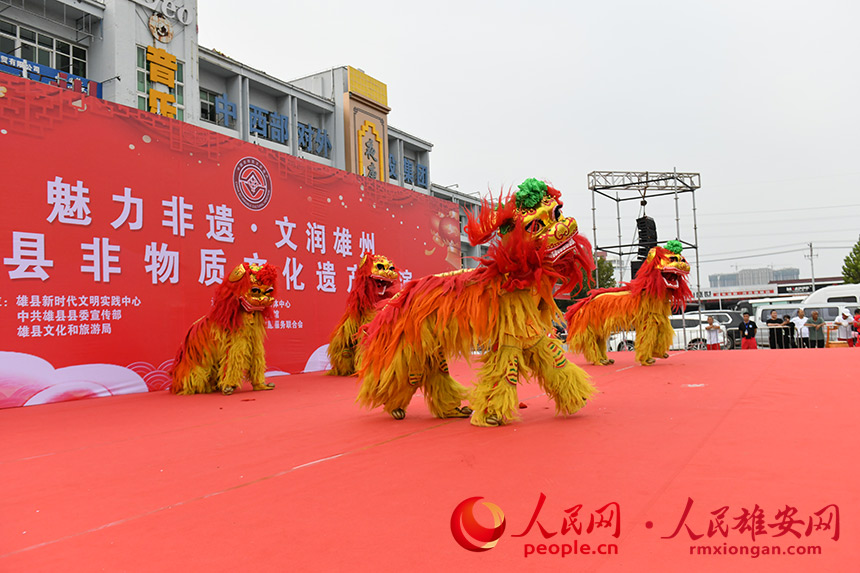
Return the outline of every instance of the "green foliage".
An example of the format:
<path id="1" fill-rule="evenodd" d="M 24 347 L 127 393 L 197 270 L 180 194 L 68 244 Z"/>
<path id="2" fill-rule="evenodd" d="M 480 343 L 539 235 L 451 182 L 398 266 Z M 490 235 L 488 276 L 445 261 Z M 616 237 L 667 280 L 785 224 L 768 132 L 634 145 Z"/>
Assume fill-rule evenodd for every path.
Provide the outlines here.
<path id="1" fill-rule="evenodd" d="M 597 267 L 597 271 L 599 288 L 611 288 L 616 286 L 616 282 L 614 278 L 614 267 L 607 259 L 595 256 L 594 260 Z M 578 292 L 574 291 L 571 295 L 572 300 L 577 300 L 586 297 L 591 289 L 596 288 L 595 279 L 593 274 L 586 276 L 583 272 L 583 288 Z"/>
<path id="2" fill-rule="evenodd" d="M 545 195 L 547 191 L 547 186 L 545 182 L 530 177 L 518 186 L 519 190 L 516 194 L 516 203 L 518 208 L 523 209 L 532 209 L 538 206 Z"/>
<path id="3" fill-rule="evenodd" d="M 845 257 L 843 266 L 842 267 L 842 273 L 845 283 L 857 284 L 860 283 L 860 241 L 859 239 L 849 254 Z"/>
<path id="4" fill-rule="evenodd" d="M 614 267 L 607 259 L 597 257 L 595 261 L 597 268 L 599 288 L 611 288 L 616 286 L 616 282 L 614 278 Z"/>

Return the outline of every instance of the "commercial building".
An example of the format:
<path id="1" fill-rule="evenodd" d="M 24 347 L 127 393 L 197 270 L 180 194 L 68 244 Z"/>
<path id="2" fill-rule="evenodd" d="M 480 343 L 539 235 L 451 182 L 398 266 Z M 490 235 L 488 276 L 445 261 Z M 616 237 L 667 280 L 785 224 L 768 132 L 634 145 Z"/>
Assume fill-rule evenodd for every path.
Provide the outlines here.
<path id="1" fill-rule="evenodd" d="M 287 81 L 273 76 L 215 50 L 198 45 L 197 0 L 7 0 L 0 14 L 0 71 L 59 86 L 171 118 L 301 158 L 456 202 L 461 230 L 466 210 L 480 205 L 477 196 L 433 184 L 431 166 L 432 143 L 389 124 L 387 85 L 352 65 L 339 67 Z M 460 230 L 460 243 L 465 266 L 475 266 L 467 257 L 482 254 L 482 248 L 472 248 Z M 444 219 L 453 213 L 440 214 Z"/>

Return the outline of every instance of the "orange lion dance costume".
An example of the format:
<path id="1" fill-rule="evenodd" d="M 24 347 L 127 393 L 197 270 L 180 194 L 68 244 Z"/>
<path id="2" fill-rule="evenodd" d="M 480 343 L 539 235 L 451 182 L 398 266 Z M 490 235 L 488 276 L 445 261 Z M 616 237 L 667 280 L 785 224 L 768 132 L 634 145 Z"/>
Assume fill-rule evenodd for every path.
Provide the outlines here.
<path id="1" fill-rule="evenodd" d="M 635 353 L 636 360 L 644 365 L 654 364 L 656 358 L 667 358 L 674 334 L 669 318 L 673 308 L 683 309 L 693 296 L 687 282 L 690 266 L 681 254 L 682 244 L 678 241 L 669 241 L 665 248 L 659 246 L 652 248 L 633 280 L 621 287 L 595 290 L 586 298 L 573 305 L 566 314 L 568 329 L 567 341 L 573 351 L 583 353 L 587 360 L 597 365 L 608 365 L 615 362 L 607 357 L 607 340 L 612 333 L 623 330 L 636 330 Z"/>
<path id="2" fill-rule="evenodd" d="M 276 291 L 277 269 L 269 264 L 260 265 L 244 263 L 233 269 L 227 280 L 218 287 L 213 305 L 208 315 L 197 320 L 191 327 L 177 354 L 172 370 L 171 392 L 178 394 L 208 393 L 219 389 L 225 395 L 232 394 L 247 377 L 255 391 L 274 389 L 274 384 L 265 381 L 265 319 L 270 317 Z"/>
<path id="3" fill-rule="evenodd" d="M 552 319 L 561 315 L 552 295 L 558 281 L 565 292 L 582 282 L 582 270 L 594 270 L 590 243 L 578 233 L 576 220 L 562 216 L 560 192 L 537 180 L 531 178 L 519 186 L 519 191 L 496 203 L 485 201 L 478 216 L 470 214 L 466 230 L 473 245 L 487 243 L 498 231 L 500 239 L 492 244 L 477 268 L 429 276 L 410 282 L 377 313 L 361 342 L 361 357 L 358 370 L 361 386 L 357 401 L 368 408 L 380 406 L 396 419 L 402 419 L 413 394 L 421 387 L 430 412 L 437 417 L 466 417 L 471 413 L 471 424 L 478 426 L 497 426 L 518 418 L 517 385 L 521 374 L 534 377 L 548 396 L 555 401 L 557 414 L 571 414 L 579 410 L 594 391 L 583 371 L 566 360 L 559 344 L 546 335 L 553 330 Z M 478 382 L 470 397 L 471 408 L 460 405 L 468 396 L 467 390 L 449 375 L 447 361 L 450 357 L 469 357 L 473 349 L 484 349 Z"/>
<path id="4" fill-rule="evenodd" d="M 327 375 L 348 376 L 355 374 L 355 353 L 360 328 L 371 320 L 376 313 L 376 308 L 379 302 L 388 299 L 396 293 L 399 276 L 392 261 L 381 255 L 364 255 L 356 272 L 347 301 L 346 310 L 337 326 L 331 334 L 327 354 L 332 367 Z"/>

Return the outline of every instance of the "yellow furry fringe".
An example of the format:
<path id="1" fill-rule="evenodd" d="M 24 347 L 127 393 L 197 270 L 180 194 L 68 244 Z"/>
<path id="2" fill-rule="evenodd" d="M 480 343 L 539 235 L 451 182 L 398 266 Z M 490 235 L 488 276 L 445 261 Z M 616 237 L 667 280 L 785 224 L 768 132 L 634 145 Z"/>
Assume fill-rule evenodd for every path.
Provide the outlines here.
<path id="1" fill-rule="evenodd" d="M 265 329 L 262 313 L 245 313 L 242 327 L 234 333 L 227 332 L 206 317 L 198 329 L 192 329 L 184 342 L 183 359 L 173 367 L 173 383 L 171 389 L 172 393 L 184 395 L 238 389 L 246 376 L 255 390 L 268 389 L 265 379 L 266 362 L 264 349 Z"/>
<path id="2" fill-rule="evenodd" d="M 587 374 L 581 369 L 564 358 L 559 361 L 554 359 L 561 351 L 557 342 L 549 338 L 545 338 L 524 353 L 525 362 L 531 371 L 538 384 L 555 403 L 557 415 L 569 415 L 574 413 L 585 406 L 586 400 L 596 392 L 595 388 L 589 383 Z"/>
<path id="3" fill-rule="evenodd" d="M 361 324 L 347 314 L 331 336 L 327 353 L 332 368 L 325 374 L 336 376 L 350 376 L 355 374 L 356 370 L 355 364 L 356 340 Z"/>
<path id="4" fill-rule="evenodd" d="M 401 314 L 395 322 L 381 324 L 379 334 L 359 345 L 358 369 L 361 385 L 356 402 L 370 409 L 382 406 L 385 412 L 405 410 L 417 389 L 422 387 L 425 400 L 434 416 L 449 417 L 467 395 L 467 391 L 448 374 L 444 360 L 455 357 L 470 357 L 472 349 L 479 348 L 483 351 L 482 364 L 475 387 L 470 394 L 471 424 L 478 426 L 494 426 L 518 419 L 517 385 L 521 376 L 532 376 L 556 403 L 557 414 L 570 414 L 580 409 L 594 391 L 585 372 L 566 360 L 559 346 L 546 335 L 552 330 L 552 320 L 561 316 L 548 288 L 508 292 L 501 289 L 498 281 L 488 284 L 473 282 L 465 284 L 455 297 L 440 291 L 425 293 L 421 300 L 414 302 L 424 313 Z"/>
<path id="5" fill-rule="evenodd" d="M 455 411 L 467 397 L 468 391 L 444 370 L 442 361 L 437 352 L 425 357 L 409 348 L 405 348 L 395 355 L 395 359 L 382 370 L 378 379 L 372 382 L 367 377 L 362 384 L 356 402 L 369 409 L 381 406 L 387 414 L 397 409 L 406 410 L 414 394 L 419 388 L 423 388 L 424 398 L 428 408 L 435 417 L 443 418 L 455 415 Z"/>
<path id="6" fill-rule="evenodd" d="M 519 405 L 516 381 L 524 363 L 522 350 L 515 346 L 502 346 L 495 352 L 485 354 L 482 359 L 483 365 L 479 373 L 479 382 L 472 392 L 469 401 L 472 409 L 471 424 L 478 426 L 493 426 L 510 422 L 519 419 L 518 410 Z M 513 370 L 515 383 L 509 382 Z"/>
<path id="7" fill-rule="evenodd" d="M 567 341 L 572 351 L 582 353 L 588 361 L 594 364 L 608 364 L 607 342 L 613 332 L 628 330 L 636 330 L 635 351 L 636 360 L 644 365 L 653 364 L 653 358 L 662 358 L 671 346 L 674 332 L 668 318 L 671 313 L 671 305 L 669 300 L 659 300 L 647 294 L 623 291 L 602 294 L 587 303 L 568 320 L 569 335 Z"/>

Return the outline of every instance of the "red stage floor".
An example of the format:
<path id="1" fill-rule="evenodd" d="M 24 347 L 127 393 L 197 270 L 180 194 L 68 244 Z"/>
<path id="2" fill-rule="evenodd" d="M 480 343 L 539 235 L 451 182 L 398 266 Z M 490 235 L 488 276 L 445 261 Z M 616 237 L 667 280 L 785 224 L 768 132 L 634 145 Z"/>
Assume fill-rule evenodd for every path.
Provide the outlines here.
<path id="1" fill-rule="evenodd" d="M 860 563 L 858 459 L 860 448 L 856 405 L 860 399 L 860 351 L 853 349 L 681 352 L 649 369 L 634 365 L 632 353 L 615 353 L 618 362 L 612 367 L 586 367 L 601 393 L 573 418 L 559 418 L 535 384 L 520 387 L 522 421 L 500 428 L 474 428 L 465 420 L 433 420 L 417 397 L 403 422 L 356 408 L 356 381 L 313 374 L 281 377 L 274 392 L 178 397 L 161 392 L 0 411 L 2 494 L 0 501 L 0 571 L 229 571 L 438 570 L 727 571 L 851 571 Z M 490 527 L 493 518 L 483 502 L 495 504 L 504 514 L 506 529 L 494 549 L 474 553 L 459 546 L 451 533 L 451 512 L 465 499 L 479 496 L 475 519 Z M 463 382 L 471 381 L 473 370 L 464 363 L 451 368 Z M 542 495 L 545 499 L 534 524 L 529 527 Z"/>

